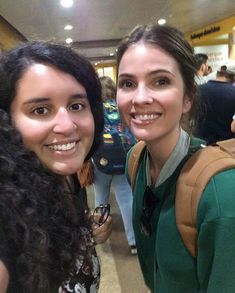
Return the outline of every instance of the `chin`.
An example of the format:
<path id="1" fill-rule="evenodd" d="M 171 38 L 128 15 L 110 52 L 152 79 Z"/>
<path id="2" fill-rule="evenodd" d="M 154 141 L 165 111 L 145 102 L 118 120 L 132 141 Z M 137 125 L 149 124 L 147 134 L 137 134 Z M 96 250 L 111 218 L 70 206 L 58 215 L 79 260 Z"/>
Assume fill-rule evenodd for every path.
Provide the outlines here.
<path id="1" fill-rule="evenodd" d="M 76 173 L 81 169 L 81 166 L 74 166 L 74 167 L 70 165 L 68 166 L 53 166 L 53 168 L 51 170 L 53 173 L 64 176 L 68 176 Z"/>
<path id="2" fill-rule="evenodd" d="M 151 140 L 151 135 L 147 132 L 144 130 L 140 131 L 138 131 L 134 132 L 133 130 L 133 133 L 135 137 L 138 141 L 141 140 L 146 141 Z"/>

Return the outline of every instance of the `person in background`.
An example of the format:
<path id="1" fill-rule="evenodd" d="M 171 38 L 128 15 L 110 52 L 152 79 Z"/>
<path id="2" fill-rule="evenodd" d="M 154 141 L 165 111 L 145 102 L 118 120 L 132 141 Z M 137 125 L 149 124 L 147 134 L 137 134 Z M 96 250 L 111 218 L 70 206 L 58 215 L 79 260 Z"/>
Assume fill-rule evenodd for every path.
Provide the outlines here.
<path id="1" fill-rule="evenodd" d="M 195 135 L 205 140 L 208 144 L 212 144 L 217 142 L 217 141 L 229 139 L 235 137 L 234 133 L 231 132 L 230 123 L 231 125 L 231 117 L 233 116 L 235 107 L 235 88 L 232 84 L 235 74 L 228 70 L 224 71 L 218 71 L 215 80 L 211 80 L 204 84 L 199 87 L 199 95 L 201 108 L 200 115 L 195 132 Z"/>
<path id="2" fill-rule="evenodd" d="M 208 71 L 208 75 L 212 73 L 213 71 L 211 66 L 208 66 L 208 70 L 206 71 Z"/>
<path id="3" fill-rule="evenodd" d="M 197 53 L 199 54 L 195 54 L 196 64 L 196 68 L 197 72 L 195 76 L 195 81 L 197 85 L 199 85 L 203 84 L 207 82 L 207 78 L 206 77 L 208 74 L 208 67 L 207 60 L 208 62 L 208 57 L 207 55 L 202 53 Z"/>
<path id="4" fill-rule="evenodd" d="M 106 217 L 106 223 L 92 232 L 92 226 L 97 227 L 97 223 L 93 224 L 84 197 L 80 196 L 80 186 L 76 174 L 85 160 L 89 159 L 100 144 L 103 127 L 103 114 L 100 82 L 91 64 L 85 58 L 64 46 L 42 42 L 34 42 L 21 45 L 3 54 L 0 60 L 0 131 L 1 142 L 0 153 L 0 221 L 0 292 L 33 292 L 38 293 L 61 292 L 98 292 L 100 275 L 99 262 L 95 252 L 94 242 L 103 242 L 110 233 L 110 218 Z"/>
<path id="5" fill-rule="evenodd" d="M 100 77 L 102 88 L 102 96 L 104 112 L 104 122 L 103 143 L 99 149 L 95 153 L 92 158 L 94 167 L 94 183 L 93 181 L 95 205 L 97 206 L 101 204 L 108 204 L 112 185 L 117 202 L 120 209 L 124 225 L 125 232 L 128 243 L 130 247 L 130 251 L 133 255 L 137 253 L 132 222 L 132 206 L 133 198 L 131 188 L 126 178 L 125 173 L 126 156 L 128 151 L 135 142 L 135 138 L 128 128 L 124 126 L 120 118 L 116 102 L 116 86 L 113 80 L 107 76 Z"/>
<path id="6" fill-rule="evenodd" d="M 177 229 L 175 215 L 175 196 L 177 179 L 184 164 L 195 151 L 201 148 L 204 141 L 188 135 L 181 127 L 181 118 L 188 112 L 193 120 L 192 114 L 196 114 L 196 87 L 194 79 L 196 67 L 194 53 L 191 47 L 178 29 L 166 25 L 162 26 L 154 24 L 139 26 L 123 39 L 117 51 L 117 103 L 125 123 L 129 126 L 137 140 L 143 140 L 146 146 L 139 162 L 133 190 L 133 224 L 136 238 L 137 252 L 145 282 L 152 292 L 157 293 L 173 292 L 178 293 L 194 293 L 198 292 L 217 293 L 225 292 L 230 293 L 235 292 L 235 252 L 234 248 L 235 236 L 231 231 L 235 231 L 235 169 L 226 170 L 211 178 L 204 191 L 200 200 L 197 212 L 197 256 L 193 257 L 186 248 Z"/>
<path id="7" fill-rule="evenodd" d="M 226 72 L 227 70 L 227 66 L 226 65 L 222 65 L 220 68 L 221 73 L 222 72 Z"/>

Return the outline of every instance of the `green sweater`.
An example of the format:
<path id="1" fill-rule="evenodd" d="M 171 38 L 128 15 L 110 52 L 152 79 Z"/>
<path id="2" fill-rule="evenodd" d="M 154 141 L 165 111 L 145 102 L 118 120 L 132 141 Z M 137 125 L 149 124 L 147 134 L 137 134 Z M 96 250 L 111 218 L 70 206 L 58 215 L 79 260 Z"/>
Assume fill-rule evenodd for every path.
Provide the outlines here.
<path id="1" fill-rule="evenodd" d="M 211 179 L 204 192 L 199 203 L 197 217 L 198 243 L 198 254 L 196 258 L 192 257 L 185 247 L 176 226 L 175 213 L 175 188 L 179 170 L 174 173 L 167 180 L 157 187 L 152 189 L 157 200 L 157 203 L 151 221 L 152 233 L 150 237 L 143 235 L 140 229 L 140 219 L 142 212 L 144 191 L 146 186 L 146 155 L 140 164 L 135 183 L 133 209 L 133 223 L 135 234 L 139 260 L 144 278 L 147 285 L 153 293 L 192 293 L 196 292 L 219 293 L 235 293 L 235 169 L 225 171 L 218 174 Z M 192 139 L 189 150 L 189 154 L 199 148 L 199 140 Z"/>

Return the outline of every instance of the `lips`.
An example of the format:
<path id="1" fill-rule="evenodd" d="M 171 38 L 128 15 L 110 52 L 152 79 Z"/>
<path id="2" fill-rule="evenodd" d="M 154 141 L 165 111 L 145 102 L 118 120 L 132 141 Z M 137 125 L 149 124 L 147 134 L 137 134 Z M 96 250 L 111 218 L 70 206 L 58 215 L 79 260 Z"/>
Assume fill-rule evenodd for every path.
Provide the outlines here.
<path id="1" fill-rule="evenodd" d="M 52 150 L 57 151 L 68 151 L 74 148 L 75 148 L 77 142 L 75 141 L 73 142 L 66 143 L 60 144 L 48 144 L 47 147 Z"/>

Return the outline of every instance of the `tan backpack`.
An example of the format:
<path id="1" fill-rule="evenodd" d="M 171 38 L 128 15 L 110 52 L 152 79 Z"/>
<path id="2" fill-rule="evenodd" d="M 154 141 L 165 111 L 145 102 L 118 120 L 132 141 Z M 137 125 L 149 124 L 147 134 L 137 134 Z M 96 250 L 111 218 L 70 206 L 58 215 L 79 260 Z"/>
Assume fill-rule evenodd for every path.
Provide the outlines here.
<path id="1" fill-rule="evenodd" d="M 176 186 L 175 212 L 176 214 L 176 224 L 182 239 L 186 247 L 194 258 L 197 254 L 197 235 L 196 220 L 198 203 L 205 188 L 212 176 L 224 170 L 228 169 L 235 168 L 235 139 L 228 140 L 217 142 L 215 146 L 208 146 L 197 151 L 190 157 L 184 165 L 178 178 Z M 134 189 L 135 179 L 142 152 L 145 146 L 145 142 L 139 141 L 133 148 L 129 157 L 128 164 L 128 172 L 132 189 Z"/>

